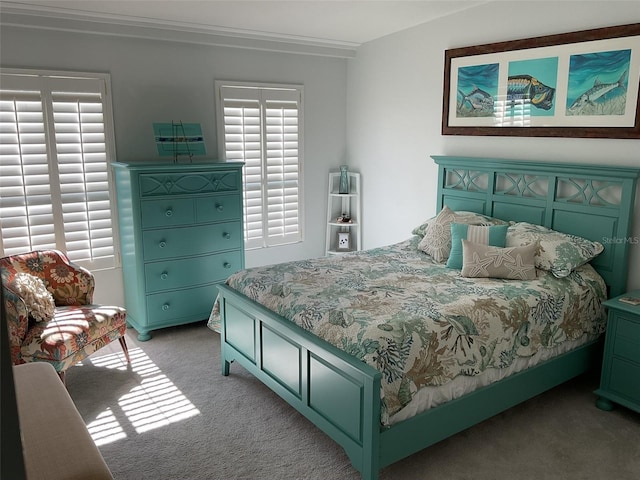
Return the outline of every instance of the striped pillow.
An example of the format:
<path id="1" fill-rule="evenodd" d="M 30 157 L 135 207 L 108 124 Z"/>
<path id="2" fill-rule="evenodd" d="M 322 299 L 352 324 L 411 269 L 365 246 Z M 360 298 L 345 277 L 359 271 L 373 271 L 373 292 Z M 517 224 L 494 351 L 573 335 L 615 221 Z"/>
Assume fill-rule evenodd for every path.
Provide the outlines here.
<path id="1" fill-rule="evenodd" d="M 478 244 L 500 247 L 505 247 L 508 225 L 487 226 L 483 225 L 481 226 L 456 223 L 451 223 L 451 236 L 452 240 L 451 247 L 451 251 L 446 266 L 453 269 L 461 269 L 463 264 L 463 257 L 462 240 L 466 240 Z"/>

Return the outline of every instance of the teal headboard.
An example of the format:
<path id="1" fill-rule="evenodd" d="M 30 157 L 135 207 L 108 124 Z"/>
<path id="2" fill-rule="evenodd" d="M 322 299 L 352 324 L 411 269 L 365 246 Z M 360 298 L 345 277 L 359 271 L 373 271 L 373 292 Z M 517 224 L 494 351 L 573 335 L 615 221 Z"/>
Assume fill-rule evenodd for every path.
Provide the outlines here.
<path id="1" fill-rule="evenodd" d="M 557 164 L 516 160 L 468 157 L 432 156 L 439 167 L 439 178 L 437 200 L 437 211 L 445 205 L 452 209 L 473 211 L 506 220 L 521 221 L 538 224 L 562 232 L 576 235 L 603 243 L 606 250 L 591 263 L 608 284 L 611 297 L 625 292 L 628 269 L 628 259 L 636 185 L 640 169 L 625 167 L 577 164 Z"/>

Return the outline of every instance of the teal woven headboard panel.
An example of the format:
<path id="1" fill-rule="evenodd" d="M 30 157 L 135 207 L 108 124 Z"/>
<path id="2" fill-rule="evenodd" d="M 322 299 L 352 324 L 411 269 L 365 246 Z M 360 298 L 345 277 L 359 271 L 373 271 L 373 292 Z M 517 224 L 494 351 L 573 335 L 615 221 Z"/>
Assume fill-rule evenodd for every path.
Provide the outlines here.
<path id="1" fill-rule="evenodd" d="M 625 292 L 628 269 L 628 259 L 637 179 L 640 175 L 640 169 L 624 167 L 578 164 L 556 164 L 541 162 L 473 157 L 431 156 L 439 167 L 437 202 L 438 212 L 445 204 L 452 209 L 473 211 L 506 220 L 522 221 L 539 224 L 561 232 L 572 234 L 600 242 L 605 246 L 605 251 L 591 263 L 605 280 L 612 296 Z"/>

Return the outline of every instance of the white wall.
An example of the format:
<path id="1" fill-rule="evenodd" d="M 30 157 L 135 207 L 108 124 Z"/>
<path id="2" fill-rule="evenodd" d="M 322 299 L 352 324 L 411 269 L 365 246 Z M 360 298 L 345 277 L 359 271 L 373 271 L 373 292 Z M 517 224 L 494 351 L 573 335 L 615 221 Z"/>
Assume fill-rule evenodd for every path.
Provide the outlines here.
<path id="1" fill-rule="evenodd" d="M 0 33 L 0 58 L 3 67 L 40 68 L 58 70 L 107 72 L 111 74 L 116 144 L 116 159 L 122 161 L 159 160 L 153 140 L 152 123 L 173 121 L 198 122 L 202 124 L 208 155 L 217 157 L 217 146 L 214 103 L 214 83 L 215 79 L 303 84 L 305 93 L 304 116 L 305 133 L 303 179 L 305 208 L 304 241 L 296 245 L 251 251 L 246 253 L 246 266 L 253 266 L 324 255 L 326 193 L 328 172 L 345 162 L 346 140 L 345 108 L 346 98 L 346 59 L 191 44 L 2 26 Z M 96 301 L 106 303 L 124 303 L 120 270 L 107 272 L 96 272 Z"/>
<path id="2" fill-rule="evenodd" d="M 355 59 L 349 60 L 347 93 L 348 163 L 353 170 L 361 172 L 363 185 L 363 241 L 365 249 L 409 238 L 411 229 L 435 213 L 437 168 L 429 156 L 435 154 L 527 159 L 555 162 L 576 162 L 640 167 L 640 141 L 612 139 L 441 136 L 444 50 L 448 49 L 609 26 L 640 22 L 640 4 L 636 1 L 583 2 L 579 1 L 549 2 L 493 2 L 368 43 L 360 48 Z M 640 288 L 640 245 L 632 245 L 631 250 L 629 288 Z M 637 192 L 633 239 L 640 243 L 640 192 Z"/>

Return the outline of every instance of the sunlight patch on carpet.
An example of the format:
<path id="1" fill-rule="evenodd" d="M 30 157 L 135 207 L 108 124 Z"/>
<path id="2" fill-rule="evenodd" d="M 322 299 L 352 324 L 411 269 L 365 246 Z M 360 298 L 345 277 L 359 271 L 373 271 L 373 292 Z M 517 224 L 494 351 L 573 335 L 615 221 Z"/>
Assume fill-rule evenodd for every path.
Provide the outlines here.
<path id="1" fill-rule="evenodd" d="M 93 439 L 97 446 L 107 444 L 125 438 L 127 436 L 110 408 L 98 415 L 95 421 L 91 422 L 88 428 Z"/>
<path id="2" fill-rule="evenodd" d="M 126 437 L 126 431 L 130 429 L 120 423 L 114 410 L 120 410 L 138 434 L 174 423 L 200 414 L 200 412 L 153 362 L 141 348 L 134 348 L 129 350 L 132 371 L 140 377 L 140 383 L 118 399 L 117 404 L 108 408 L 86 426 L 97 446 L 113 442 Z M 90 362 L 97 367 L 127 370 L 127 365 L 121 352 L 92 358 Z"/>

